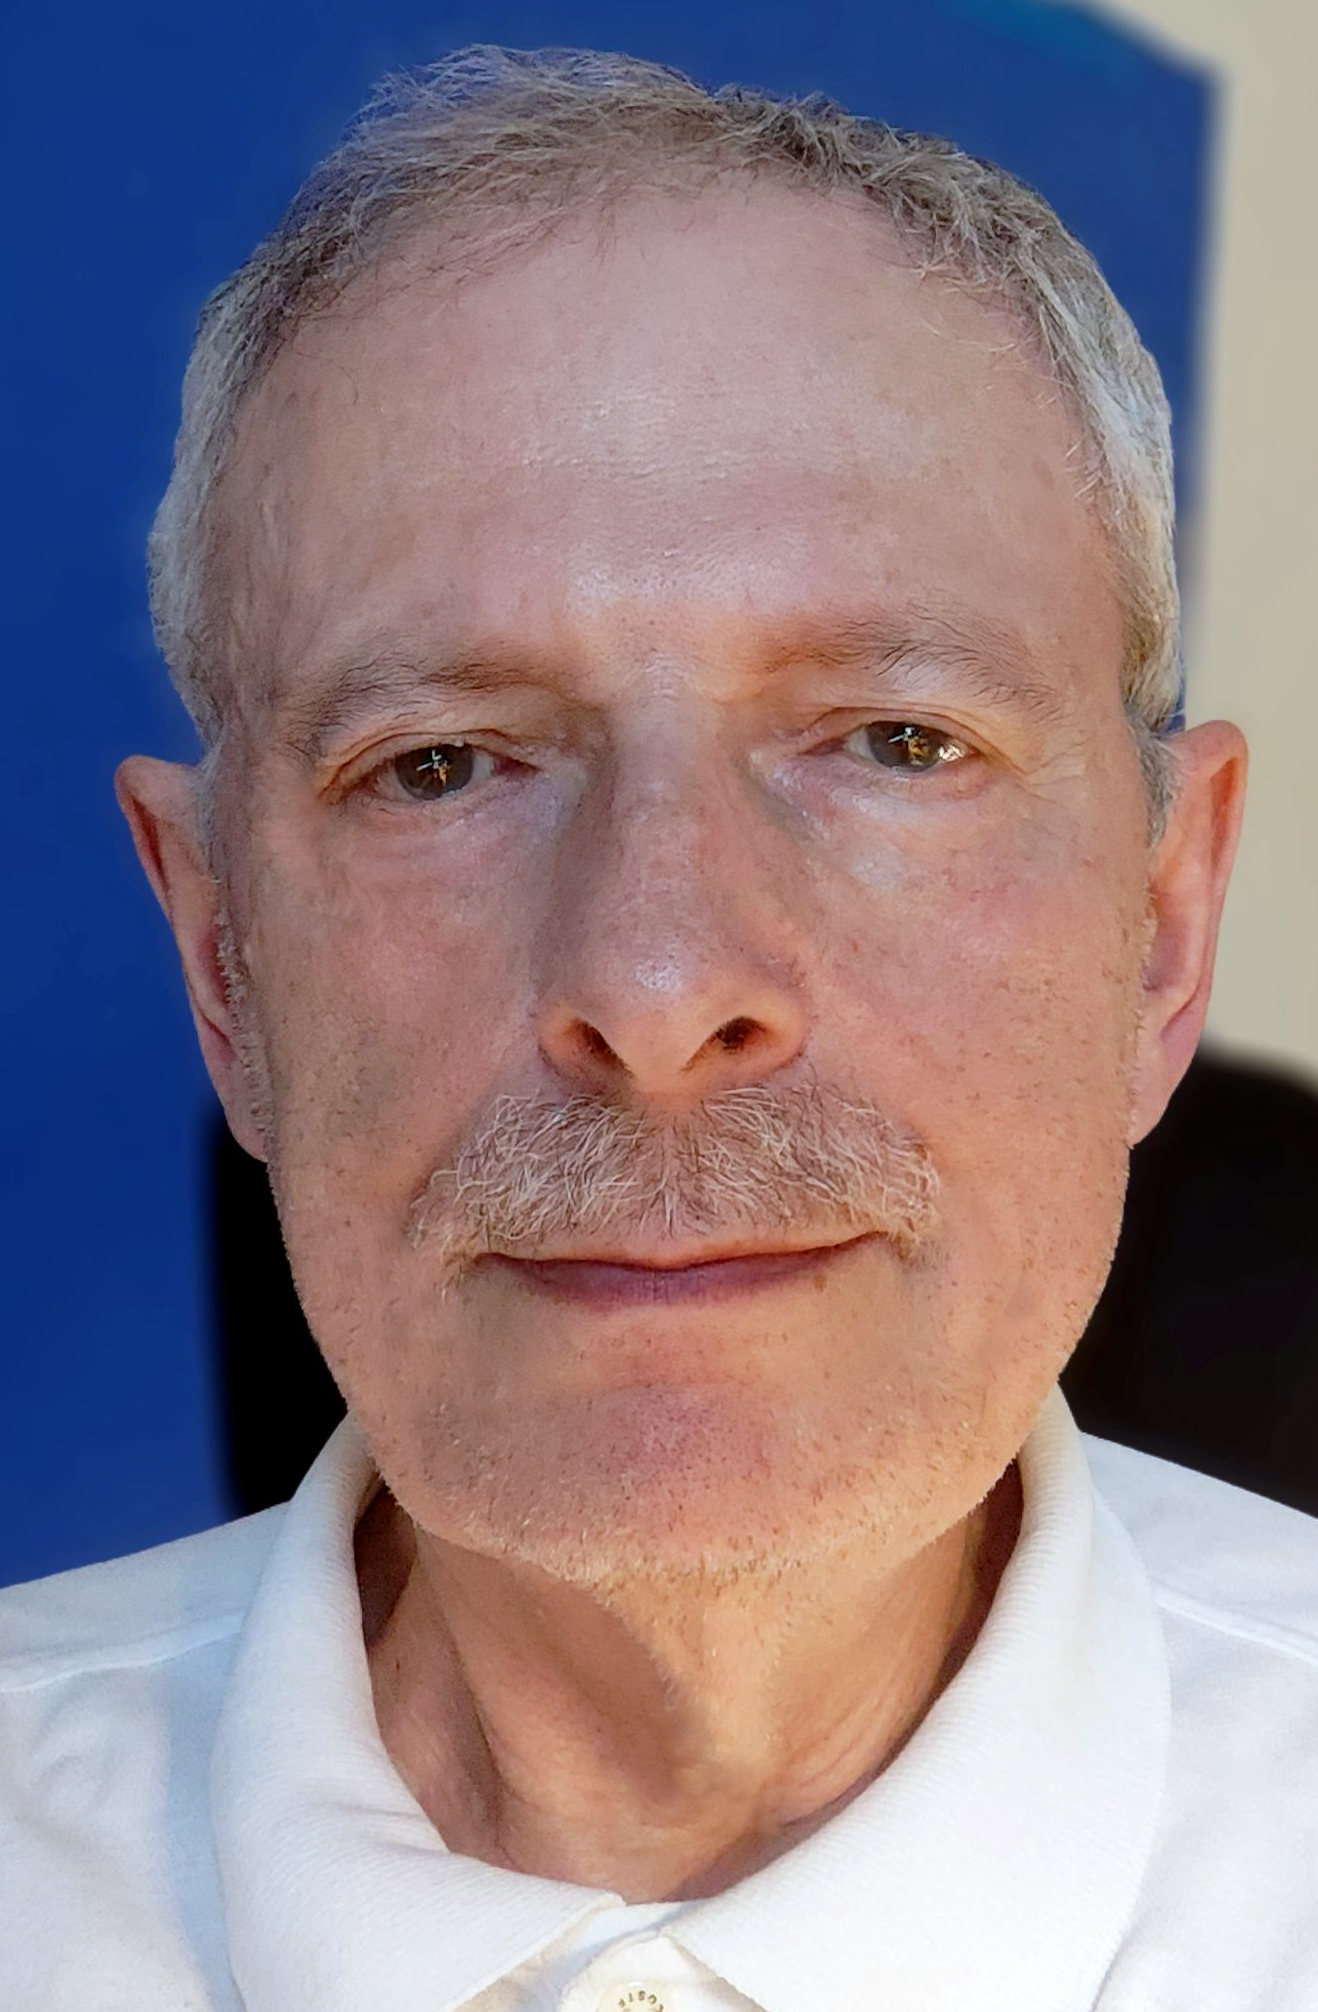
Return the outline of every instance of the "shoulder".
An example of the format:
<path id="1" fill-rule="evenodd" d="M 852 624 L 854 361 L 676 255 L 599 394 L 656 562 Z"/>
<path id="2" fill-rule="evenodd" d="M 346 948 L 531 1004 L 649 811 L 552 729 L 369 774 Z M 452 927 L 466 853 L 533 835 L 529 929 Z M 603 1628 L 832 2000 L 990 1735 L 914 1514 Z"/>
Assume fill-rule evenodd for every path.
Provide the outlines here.
<path id="1" fill-rule="evenodd" d="M 1169 1462 L 1102 1441 L 1085 1442 L 1099 1496 L 1133 1540 L 1158 1609 L 1166 1655 L 1171 1714 L 1158 1829 L 1128 1933 L 1109 1978 L 1104 2005 L 1215 2008 L 1264 2007 L 1270 2012 L 1297 2012 L 1318 2003 L 1318 1931 L 1312 1868 L 1318 1858 L 1318 1522 L 1295 1510 Z"/>
<path id="2" fill-rule="evenodd" d="M 96 1671 L 159 1663 L 237 1633 L 284 1512 L 281 1507 L 136 1554 L 77 1569 L 0 1591 L 0 1696 Z"/>
<path id="3" fill-rule="evenodd" d="M 221 1909 L 208 1821 L 208 1779 L 213 1732 L 239 1635 L 283 1512 L 275 1510 L 183 1540 L 0 1592 L 0 1836 L 5 1934 L 0 1934 L 0 2004 L 53 2007 L 132 2006 L 139 2012 L 232 2005 L 217 1941 Z"/>
<path id="4" fill-rule="evenodd" d="M 1318 1679 L 1318 1519 L 1203 1474 L 1114 1443 L 1087 1437 L 1085 1443 L 1097 1491 L 1133 1538 L 1161 1609 L 1170 1617 L 1309 1665 Z"/>

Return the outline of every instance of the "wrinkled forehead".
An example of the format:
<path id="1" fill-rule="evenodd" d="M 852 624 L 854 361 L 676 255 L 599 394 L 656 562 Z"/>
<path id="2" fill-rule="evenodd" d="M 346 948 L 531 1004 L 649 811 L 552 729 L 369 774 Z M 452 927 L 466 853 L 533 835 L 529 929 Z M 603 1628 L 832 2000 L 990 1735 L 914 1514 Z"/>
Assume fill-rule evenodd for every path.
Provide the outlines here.
<path id="1" fill-rule="evenodd" d="M 940 595 L 1021 627 L 1045 646 L 1073 623 L 1084 582 L 1111 599 L 1104 538 L 1083 498 L 1080 430 L 1030 342 L 1008 312 L 913 264 L 890 228 L 861 202 L 751 187 L 693 198 L 649 196 L 556 229 L 514 259 L 454 277 L 424 239 L 402 248 L 285 348 L 245 407 L 223 493 L 222 588 L 249 701 L 268 702 L 303 667 L 343 645 L 350 630 L 460 633 L 464 641 L 553 631 L 556 647 L 611 611 L 679 650 L 731 619 L 791 620 L 818 594 Z"/>

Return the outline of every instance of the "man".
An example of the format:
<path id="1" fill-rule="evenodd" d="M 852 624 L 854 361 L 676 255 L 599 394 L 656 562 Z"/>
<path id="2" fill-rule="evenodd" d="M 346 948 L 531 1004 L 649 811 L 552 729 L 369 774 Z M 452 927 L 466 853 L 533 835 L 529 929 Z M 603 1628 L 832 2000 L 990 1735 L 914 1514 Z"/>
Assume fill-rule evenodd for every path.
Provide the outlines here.
<path id="1" fill-rule="evenodd" d="M 644 2006 L 671 2012 L 1307 2007 L 1318 2003 L 1318 1574 L 1307 1520 L 1139 1456 L 1081 1442 L 1054 1385 L 1101 1286 L 1118 1228 L 1128 1148 L 1154 1124 L 1197 1043 L 1243 791 L 1244 748 L 1226 724 L 1180 731 L 1166 413 L 1152 364 L 1089 260 L 1034 194 L 940 142 L 687 81 L 628 59 L 474 51 L 392 91 L 203 318 L 152 562 L 158 632 L 208 747 L 198 771 L 129 760 L 119 793 L 178 942 L 204 1054 L 236 1137 L 267 1162 L 300 1295 L 351 1413 L 286 1511 L 9 1596 L 5 1611 L 6 2006 L 314 2012 Z"/>

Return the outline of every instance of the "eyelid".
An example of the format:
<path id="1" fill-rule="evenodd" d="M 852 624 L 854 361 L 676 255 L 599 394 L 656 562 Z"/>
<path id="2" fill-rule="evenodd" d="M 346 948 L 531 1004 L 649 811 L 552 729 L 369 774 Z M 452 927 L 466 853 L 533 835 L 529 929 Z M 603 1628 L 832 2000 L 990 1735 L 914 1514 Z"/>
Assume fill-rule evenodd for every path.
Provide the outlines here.
<path id="1" fill-rule="evenodd" d="M 367 750 L 343 766 L 330 785 L 330 794 L 334 800 L 342 800 L 354 794 L 370 791 L 372 785 L 385 777 L 392 765 L 408 754 L 435 747 L 470 747 L 477 755 L 486 754 L 495 762 L 511 758 L 489 747 L 474 735 L 454 734 L 411 734 L 380 750 L 378 746 Z M 385 800 L 377 790 L 377 800 Z M 454 797 L 464 792 L 455 790 Z"/>
<path id="2" fill-rule="evenodd" d="M 861 727 L 885 725 L 917 727 L 952 738 L 977 751 L 982 751 L 985 745 L 983 733 L 963 719 L 942 714 L 935 701 L 912 696 L 904 700 L 898 694 L 890 699 L 862 698 L 860 703 L 844 700 L 805 709 L 785 729 L 792 736 L 841 739 Z"/>
<path id="3" fill-rule="evenodd" d="M 881 713 L 857 710 L 850 715 L 852 721 L 836 738 L 846 740 L 861 731 L 883 728 L 892 729 L 911 728 L 957 744 L 967 754 L 981 754 L 985 752 L 982 742 L 966 728 L 931 716 L 923 710 L 902 711 L 894 708 Z"/>

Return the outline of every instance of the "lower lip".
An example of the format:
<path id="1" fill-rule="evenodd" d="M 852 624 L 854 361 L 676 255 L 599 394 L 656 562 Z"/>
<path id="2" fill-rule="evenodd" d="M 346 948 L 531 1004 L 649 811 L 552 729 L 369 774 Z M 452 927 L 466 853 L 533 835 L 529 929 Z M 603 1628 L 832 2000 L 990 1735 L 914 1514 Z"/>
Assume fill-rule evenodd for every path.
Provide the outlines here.
<path id="1" fill-rule="evenodd" d="M 581 1307 L 604 1311 L 643 1307 L 706 1305 L 822 1276 L 868 1238 L 857 1238 L 843 1244 L 794 1252 L 749 1255 L 672 1268 L 661 1268 L 594 1261 L 531 1261 L 501 1257 L 492 1260 L 544 1295 Z"/>

